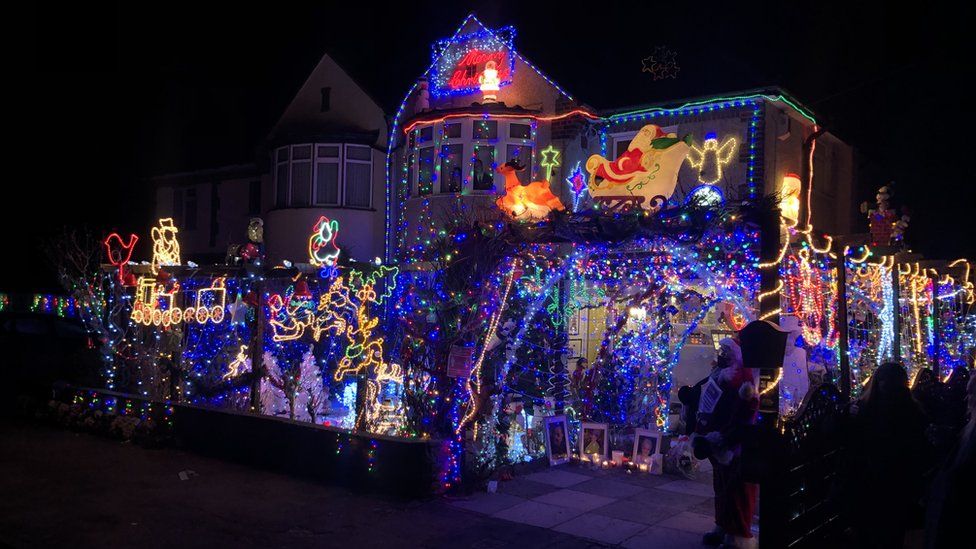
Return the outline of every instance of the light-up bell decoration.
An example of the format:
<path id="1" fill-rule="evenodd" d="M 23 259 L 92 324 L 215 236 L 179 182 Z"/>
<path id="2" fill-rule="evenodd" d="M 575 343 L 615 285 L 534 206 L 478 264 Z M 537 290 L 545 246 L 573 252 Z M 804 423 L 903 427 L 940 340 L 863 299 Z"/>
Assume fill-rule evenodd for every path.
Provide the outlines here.
<path id="1" fill-rule="evenodd" d="M 488 60 L 483 71 L 479 78 L 480 90 L 483 95 L 483 103 L 493 103 L 497 101 L 497 93 L 500 89 L 500 79 L 498 73 L 496 60 Z"/>
<path id="2" fill-rule="evenodd" d="M 538 221 L 546 218 L 552 210 L 566 210 L 559 198 L 551 192 L 549 182 L 544 180 L 532 182 L 527 185 L 522 185 L 517 176 L 517 172 L 525 168 L 516 161 L 512 160 L 499 167 L 497 171 L 505 177 L 505 194 L 496 200 L 497 207 L 513 218 L 520 221 Z"/>
<path id="3" fill-rule="evenodd" d="M 783 179 L 780 192 L 781 199 L 779 205 L 782 218 L 787 221 L 790 226 L 794 226 L 798 223 L 800 204 L 801 182 L 799 176 L 793 173 L 788 173 Z"/>
<path id="4" fill-rule="evenodd" d="M 676 187 L 678 172 L 689 151 L 689 137 L 680 140 L 676 134 L 667 134 L 657 125 L 646 125 L 635 136 L 624 153 L 617 160 L 610 161 L 599 155 L 591 155 L 584 166 L 589 174 L 588 190 L 594 201 L 610 210 L 635 205 L 647 210 L 656 211 L 671 197 Z"/>

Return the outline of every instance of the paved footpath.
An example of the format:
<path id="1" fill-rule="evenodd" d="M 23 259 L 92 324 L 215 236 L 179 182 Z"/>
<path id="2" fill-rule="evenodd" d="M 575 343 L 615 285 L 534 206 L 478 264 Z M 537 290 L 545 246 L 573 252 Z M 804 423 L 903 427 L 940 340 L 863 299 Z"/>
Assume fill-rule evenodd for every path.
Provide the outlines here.
<path id="1" fill-rule="evenodd" d="M 674 477 L 632 473 L 617 469 L 593 469 L 587 466 L 569 464 L 525 475 L 500 484 L 496 494 L 478 494 L 462 500 L 451 502 L 453 506 L 518 523 L 548 528 L 554 532 L 570 534 L 611 546 L 618 545 L 629 548 L 662 547 L 676 548 L 701 547 L 701 535 L 714 527 L 712 516 L 714 503 L 710 469 L 701 470 L 696 480 L 685 480 Z"/>
<path id="2" fill-rule="evenodd" d="M 479 548 L 526 547 L 698 547 L 699 533 L 710 526 L 708 484 L 642 475 L 625 476 L 619 471 L 596 471 L 570 465 L 534 473 L 501 484 L 497 494 L 477 494 L 469 498 L 414 501 L 353 493 L 347 490 L 171 449 L 150 450 L 104 438 L 0 419 L 0 546 L 27 547 L 289 547 L 475 547 Z"/>

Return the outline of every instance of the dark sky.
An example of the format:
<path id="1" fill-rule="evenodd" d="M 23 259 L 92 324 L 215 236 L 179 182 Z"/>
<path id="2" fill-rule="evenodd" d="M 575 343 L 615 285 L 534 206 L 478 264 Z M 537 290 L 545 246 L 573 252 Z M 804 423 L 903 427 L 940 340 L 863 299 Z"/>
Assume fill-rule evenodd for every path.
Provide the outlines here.
<path id="1" fill-rule="evenodd" d="M 519 51 L 581 100 L 596 107 L 614 107 L 777 84 L 787 88 L 816 112 L 826 128 L 857 148 L 864 161 L 860 175 L 867 199 L 887 180 L 897 180 L 896 204 L 906 203 L 914 210 L 909 242 L 931 257 L 976 256 L 975 238 L 968 234 L 976 177 L 970 145 L 975 113 L 967 81 L 973 79 L 972 14 L 925 1 L 901 10 L 879 4 L 849 5 L 818 2 L 767 2 L 735 7 L 736 2 L 616 3 L 605 1 L 525 5 L 529 2 L 439 2 L 420 5 L 371 3 L 349 10 L 355 3 L 323 2 L 226 3 L 216 2 L 35 6 L 27 76 L 10 88 L 24 95 L 13 107 L 16 164 L 26 169 L 7 185 L 15 188 L 3 222 L 14 248 L 7 253 L 32 266 L 27 270 L 3 268 L 0 289 L 52 288 L 54 282 L 37 251 L 39 241 L 61 226 L 86 223 L 99 233 L 115 228 L 144 235 L 151 223 L 152 194 L 144 178 L 148 175 L 252 160 L 258 144 L 321 56 L 327 50 L 391 112 L 408 86 L 429 64 L 431 42 L 450 35 L 467 12 L 474 11 L 489 26 L 515 25 Z M 656 81 L 641 71 L 641 61 L 660 44 L 675 51 L 681 70 L 676 80 Z M 22 202 L 32 204 L 28 220 L 12 214 Z"/>

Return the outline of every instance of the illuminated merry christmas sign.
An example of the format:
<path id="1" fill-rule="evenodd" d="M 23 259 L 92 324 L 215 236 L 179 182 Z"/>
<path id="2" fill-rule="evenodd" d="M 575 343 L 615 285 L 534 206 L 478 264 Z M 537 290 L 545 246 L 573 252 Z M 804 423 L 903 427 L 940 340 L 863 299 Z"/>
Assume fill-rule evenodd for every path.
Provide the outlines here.
<path id="1" fill-rule="evenodd" d="M 511 84 L 515 66 L 512 50 L 512 40 L 514 36 L 514 29 L 508 27 L 497 30 L 482 29 L 478 31 L 435 43 L 433 51 L 434 61 L 430 75 L 432 96 L 458 95 L 479 92 L 481 85 L 481 76 L 489 63 L 494 63 L 500 87 Z"/>

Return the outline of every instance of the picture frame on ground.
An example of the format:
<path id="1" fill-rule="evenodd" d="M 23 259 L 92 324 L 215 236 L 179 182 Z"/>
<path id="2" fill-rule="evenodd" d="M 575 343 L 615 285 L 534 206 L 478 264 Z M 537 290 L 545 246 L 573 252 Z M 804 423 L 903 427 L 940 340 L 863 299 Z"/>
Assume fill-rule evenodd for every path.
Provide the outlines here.
<path id="1" fill-rule="evenodd" d="M 583 347 L 583 343 L 582 339 L 569 339 L 567 343 L 567 347 L 569 352 L 569 358 L 578 358 L 584 356 L 582 348 Z"/>
<path id="2" fill-rule="evenodd" d="M 608 453 L 608 434 L 609 430 L 608 423 L 582 422 L 579 439 L 581 460 L 597 460 L 602 461 L 607 459 Z"/>
<path id="3" fill-rule="evenodd" d="M 580 323 L 580 313 L 579 309 L 575 309 L 569 316 L 567 320 L 567 334 L 573 336 L 579 335 Z"/>
<path id="4" fill-rule="evenodd" d="M 547 456 L 549 460 L 550 466 L 553 466 L 568 462 L 570 458 L 570 446 L 568 432 L 568 423 L 565 415 L 545 417 L 544 423 L 545 443 Z"/>
<path id="5" fill-rule="evenodd" d="M 639 428 L 635 430 L 633 451 L 632 456 L 632 462 L 637 466 L 645 465 L 650 469 L 653 459 L 653 455 L 662 455 L 662 447 L 663 437 L 661 432 L 655 430 Z"/>

